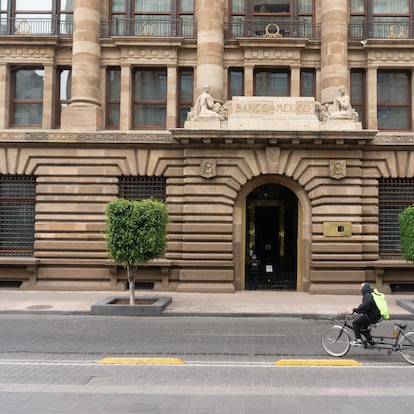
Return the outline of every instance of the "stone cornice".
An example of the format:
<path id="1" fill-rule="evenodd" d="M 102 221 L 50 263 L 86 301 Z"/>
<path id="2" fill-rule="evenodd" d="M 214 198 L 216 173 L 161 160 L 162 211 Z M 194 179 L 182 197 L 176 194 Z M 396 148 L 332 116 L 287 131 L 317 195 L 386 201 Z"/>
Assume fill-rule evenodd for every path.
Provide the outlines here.
<path id="1" fill-rule="evenodd" d="M 103 131 L 80 133 L 51 130 L 27 131 L 18 130 L 4 130 L 0 132 L 0 144 L 5 142 L 24 143 L 73 143 L 96 144 L 117 144 L 122 143 L 149 144 L 170 144 L 175 142 L 171 134 L 167 131 Z"/>
<path id="2" fill-rule="evenodd" d="M 334 145 L 365 145 L 371 142 L 377 133 L 377 130 L 347 131 L 294 131 L 246 130 L 229 130 L 227 129 L 217 130 L 170 129 L 172 136 L 177 141 L 183 144 L 199 143 L 206 144 L 233 144 L 264 145 L 321 145 L 325 144 Z"/>

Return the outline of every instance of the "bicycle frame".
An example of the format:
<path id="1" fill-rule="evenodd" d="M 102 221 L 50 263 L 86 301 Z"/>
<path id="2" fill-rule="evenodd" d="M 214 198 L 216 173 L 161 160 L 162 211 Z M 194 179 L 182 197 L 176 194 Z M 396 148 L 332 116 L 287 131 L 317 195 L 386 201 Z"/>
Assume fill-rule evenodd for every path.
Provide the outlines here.
<path id="1" fill-rule="evenodd" d="M 376 349 L 379 351 L 386 350 L 388 355 L 395 351 L 400 352 L 403 358 L 409 363 L 414 365 L 414 331 L 405 332 L 407 325 L 398 322 L 394 322 L 394 331 L 392 336 L 378 335 L 372 335 L 372 340 L 367 341 L 365 332 L 360 332 L 366 337 L 362 341 L 362 348 L 370 350 Z M 336 357 L 341 357 L 348 353 L 351 347 L 351 339 L 353 335 L 353 326 L 349 323 L 350 317 L 346 315 L 342 324 L 336 324 L 324 330 L 321 337 L 322 346 L 329 355 Z M 376 324 L 370 326 L 375 328 Z"/>
<path id="2" fill-rule="evenodd" d="M 371 334 L 372 338 L 371 342 L 366 341 L 366 339 L 362 339 L 363 343 L 363 348 L 372 350 L 376 349 L 380 351 L 383 350 L 387 350 L 389 355 L 394 351 L 398 351 L 400 338 L 403 336 L 406 325 L 403 325 L 395 321 L 394 326 L 393 336 L 375 335 Z M 353 328 L 349 321 L 353 319 L 346 313 L 342 329 L 348 328 L 353 335 Z M 369 327 L 375 329 L 378 325 L 374 324 Z M 362 335 L 364 336 L 364 332 L 362 331 Z"/>

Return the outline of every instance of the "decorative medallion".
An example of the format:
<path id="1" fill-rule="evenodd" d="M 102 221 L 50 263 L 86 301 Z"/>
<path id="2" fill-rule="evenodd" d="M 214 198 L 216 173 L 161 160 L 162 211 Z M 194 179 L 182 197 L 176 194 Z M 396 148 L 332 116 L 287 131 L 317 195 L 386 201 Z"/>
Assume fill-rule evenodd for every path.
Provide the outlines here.
<path id="1" fill-rule="evenodd" d="M 201 176 L 208 179 L 216 176 L 216 161 L 212 160 L 203 160 L 201 164 Z"/>
<path id="2" fill-rule="evenodd" d="M 346 177 L 346 161 L 344 160 L 331 160 L 330 163 L 330 174 L 332 178 L 339 179 Z"/>

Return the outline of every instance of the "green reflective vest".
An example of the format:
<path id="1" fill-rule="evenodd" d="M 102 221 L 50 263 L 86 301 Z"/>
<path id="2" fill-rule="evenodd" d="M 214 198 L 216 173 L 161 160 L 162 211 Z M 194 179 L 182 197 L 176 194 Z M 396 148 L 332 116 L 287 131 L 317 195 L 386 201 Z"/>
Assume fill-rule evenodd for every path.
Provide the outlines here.
<path id="1" fill-rule="evenodd" d="M 378 289 L 374 289 L 372 293 L 373 298 L 376 305 L 383 319 L 389 319 L 388 307 L 386 302 L 385 295 L 377 290 Z"/>

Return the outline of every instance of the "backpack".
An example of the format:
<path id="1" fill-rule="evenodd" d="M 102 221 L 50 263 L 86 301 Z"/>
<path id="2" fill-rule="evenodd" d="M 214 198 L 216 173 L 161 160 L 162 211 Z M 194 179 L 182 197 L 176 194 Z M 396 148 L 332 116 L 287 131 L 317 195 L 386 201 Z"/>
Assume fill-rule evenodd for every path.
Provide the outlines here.
<path id="1" fill-rule="evenodd" d="M 388 307 L 386 302 L 385 295 L 377 290 L 378 289 L 374 289 L 372 293 L 371 293 L 373 297 L 375 303 L 383 319 L 389 319 Z"/>

